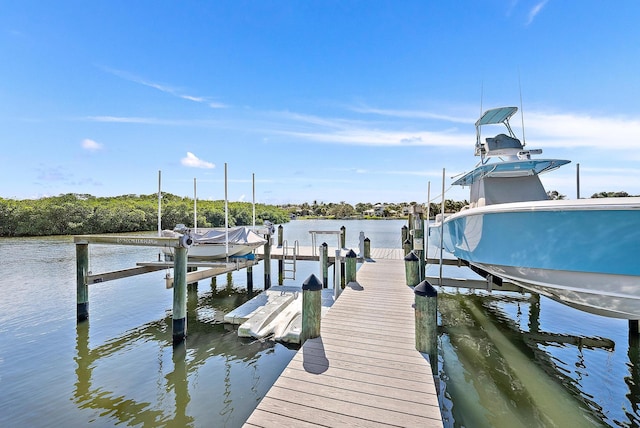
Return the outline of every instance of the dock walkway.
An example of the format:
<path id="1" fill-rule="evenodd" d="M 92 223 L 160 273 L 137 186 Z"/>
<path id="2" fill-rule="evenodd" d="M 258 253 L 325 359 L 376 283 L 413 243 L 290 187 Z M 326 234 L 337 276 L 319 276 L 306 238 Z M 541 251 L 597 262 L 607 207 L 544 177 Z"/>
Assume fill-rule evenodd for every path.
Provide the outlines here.
<path id="1" fill-rule="evenodd" d="M 413 292 L 405 283 L 404 263 L 401 258 L 379 259 L 365 263 L 357 272 L 357 282 L 347 287 L 321 321 L 321 337 L 307 340 L 245 423 L 245 427 L 366 426 L 404 426 L 443 427 L 432 370 L 426 356 L 415 350 Z"/>

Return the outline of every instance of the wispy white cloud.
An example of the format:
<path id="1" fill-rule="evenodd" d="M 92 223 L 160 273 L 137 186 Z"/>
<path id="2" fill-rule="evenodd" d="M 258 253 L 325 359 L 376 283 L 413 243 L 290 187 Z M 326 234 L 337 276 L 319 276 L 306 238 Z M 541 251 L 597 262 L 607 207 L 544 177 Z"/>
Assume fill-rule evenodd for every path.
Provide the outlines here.
<path id="1" fill-rule="evenodd" d="M 321 143 L 370 146 L 439 146 L 466 145 L 468 136 L 460 134 L 454 129 L 448 129 L 437 131 L 430 131 L 423 129 L 423 124 L 404 125 L 396 124 L 381 124 L 377 122 L 337 118 L 325 118 L 317 116 L 287 112 L 282 112 L 276 116 L 269 127 L 268 132 L 287 136 L 299 140 L 301 139 Z M 413 128 L 407 130 L 406 127 Z"/>
<path id="2" fill-rule="evenodd" d="M 219 126 L 222 122 L 213 120 L 189 119 L 169 119 L 150 117 L 122 116 L 107 116 L 88 116 L 75 120 L 80 120 L 94 122 L 113 123 L 136 124 L 152 125 L 173 126 L 193 126 L 204 127 Z"/>
<path id="3" fill-rule="evenodd" d="M 88 151 L 98 151 L 102 149 L 103 145 L 91 139 L 84 139 L 81 143 L 82 148 Z"/>
<path id="4" fill-rule="evenodd" d="M 136 117 L 108 116 L 87 116 L 86 120 L 98 122 L 117 123 L 125 123 L 148 124 L 160 124 L 163 122 L 159 119 L 154 118 Z"/>
<path id="5" fill-rule="evenodd" d="M 534 5 L 534 7 L 529 11 L 526 26 L 530 25 L 545 6 L 547 4 L 548 0 L 543 0 Z"/>
<path id="6" fill-rule="evenodd" d="M 196 96 L 185 93 L 180 89 L 167 85 L 147 80 L 136 75 L 128 72 L 107 67 L 100 67 L 105 71 L 116 76 L 129 81 L 152 88 L 176 97 L 186 100 L 194 102 L 206 104 L 211 108 L 217 109 L 222 108 L 227 108 L 228 106 L 220 102 L 212 101 L 210 97 Z"/>
<path id="7" fill-rule="evenodd" d="M 474 120 L 473 119 L 440 114 L 427 111 L 415 110 L 410 110 L 384 109 L 362 106 L 357 107 L 351 107 L 350 109 L 355 112 L 368 114 L 372 114 L 390 117 L 424 119 L 432 119 L 455 123 L 473 124 Z"/>
<path id="8" fill-rule="evenodd" d="M 402 116 L 406 118 L 439 117 L 440 121 L 435 121 L 426 126 L 420 121 L 388 121 L 384 122 L 338 119 L 286 112 L 270 125 L 269 132 L 287 136 L 297 140 L 305 140 L 319 143 L 370 146 L 430 146 L 453 147 L 472 147 L 475 141 L 474 117 L 467 118 L 416 111 Z M 638 152 L 637 137 L 640 133 L 640 120 L 633 118 L 598 116 L 581 113 L 560 113 L 537 111 L 528 111 L 525 115 L 526 144 L 533 148 L 541 147 L 568 148 L 589 148 L 598 150 Z M 402 114 L 402 111 L 368 108 L 378 114 L 388 114 L 392 117 Z M 483 137 L 504 130 L 487 127 L 483 133 Z M 466 126 L 448 128 L 451 122 L 468 124 Z M 515 129 L 520 134 L 518 121 L 514 121 Z"/>
<path id="9" fill-rule="evenodd" d="M 181 159 L 181 165 L 194 168 L 199 168 L 210 169 L 215 168 L 215 164 L 200 159 L 191 152 L 187 152 L 186 157 Z"/>
<path id="10" fill-rule="evenodd" d="M 618 117 L 592 116 L 584 114 L 568 113 L 561 114 L 538 112 L 530 112 L 525 115 L 525 129 L 528 143 L 530 140 L 533 145 L 538 145 L 546 147 L 557 147 L 574 148 L 585 147 L 613 151 L 629 151 L 635 153 L 638 149 L 637 137 L 640 133 L 640 120 Z"/>

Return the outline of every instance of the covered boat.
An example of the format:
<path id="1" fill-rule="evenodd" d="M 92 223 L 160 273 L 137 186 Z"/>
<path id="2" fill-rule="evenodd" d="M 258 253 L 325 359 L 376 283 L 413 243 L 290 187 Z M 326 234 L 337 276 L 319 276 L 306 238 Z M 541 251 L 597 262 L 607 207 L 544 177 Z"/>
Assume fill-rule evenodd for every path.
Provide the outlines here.
<path id="1" fill-rule="evenodd" d="M 191 231 L 183 225 L 179 225 L 173 230 L 162 230 L 162 236 L 169 237 L 178 237 L 188 233 L 193 238 L 193 244 L 188 251 L 188 257 L 192 259 L 212 260 L 219 259 L 223 259 L 227 257 L 244 257 L 250 254 L 257 248 L 268 242 L 268 241 L 247 227 L 235 227 L 227 229 L 222 228 L 204 229 L 198 229 L 198 231 Z M 172 255 L 173 249 L 169 248 L 165 250 L 165 254 Z"/>

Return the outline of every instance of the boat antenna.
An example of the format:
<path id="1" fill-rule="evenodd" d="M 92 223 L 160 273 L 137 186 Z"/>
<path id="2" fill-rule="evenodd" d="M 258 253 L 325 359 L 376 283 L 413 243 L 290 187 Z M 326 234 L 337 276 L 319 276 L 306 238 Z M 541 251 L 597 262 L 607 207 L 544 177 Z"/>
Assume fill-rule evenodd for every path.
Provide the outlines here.
<path id="1" fill-rule="evenodd" d="M 518 70 L 519 87 L 520 103 L 521 118 L 522 130 L 522 140 L 523 148 L 526 144 L 525 136 L 524 115 L 523 104 L 522 97 L 521 82 L 520 75 L 520 71 Z"/>
<path id="2" fill-rule="evenodd" d="M 481 91 L 480 108 L 480 116 L 478 117 L 481 117 L 483 113 L 483 81 L 481 81 Z"/>

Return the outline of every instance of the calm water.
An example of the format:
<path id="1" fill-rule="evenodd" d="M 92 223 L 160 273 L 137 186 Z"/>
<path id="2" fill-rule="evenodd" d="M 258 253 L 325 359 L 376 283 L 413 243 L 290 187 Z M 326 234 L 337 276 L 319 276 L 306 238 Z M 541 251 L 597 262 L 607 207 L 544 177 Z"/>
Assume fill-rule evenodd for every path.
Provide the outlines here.
<path id="1" fill-rule="evenodd" d="M 165 271 L 89 286 L 90 321 L 76 326 L 75 247 L 70 237 L 24 239 L 0 239 L 0 290 L 0 427 L 49 426 L 161 426 L 236 427 L 243 423 L 296 352 L 275 342 L 239 339 L 234 329 L 221 322 L 225 313 L 247 300 L 245 271 L 219 277 L 215 287 L 206 279 L 188 297 L 188 337 L 185 344 L 174 349 L 171 343 L 172 292 L 164 287 Z M 640 394 L 639 346 L 629 346 L 627 322 L 589 315 L 529 294 L 468 292 L 446 289 L 439 296 L 440 324 L 438 374 L 445 425 L 458 427 L 577 426 L 638 426 Z M 285 239 L 311 245 L 309 230 L 336 230 L 345 225 L 348 246 L 357 248 L 359 231 L 364 230 L 373 247 L 400 247 L 400 221 L 296 221 L 284 225 Z M 157 249 L 91 245 L 90 268 L 94 273 L 132 267 L 139 261 L 157 260 Z M 317 263 L 299 263 L 297 280 L 286 280 L 285 285 L 300 284 L 311 273 L 319 274 Z M 254 268 L 254 288 L 263 287 L 263 272 L 261 266 Z M 273 286 L 277 284 L 277 266 L 272 267 Z M 331 249 L 333 238 L 326 237 Z"/>

